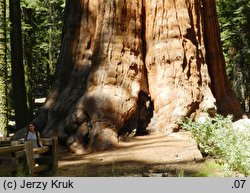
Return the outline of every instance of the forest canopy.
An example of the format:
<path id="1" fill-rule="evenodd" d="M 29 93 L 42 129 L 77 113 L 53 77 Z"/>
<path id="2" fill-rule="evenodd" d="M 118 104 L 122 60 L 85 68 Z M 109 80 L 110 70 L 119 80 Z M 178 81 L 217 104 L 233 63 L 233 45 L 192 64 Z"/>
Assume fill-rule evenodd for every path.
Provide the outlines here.
<path id="1" fill-rule="evenodd" d="M 20 47 L 22 47 L 22 59 L 24 71 L 25 83 L 25 94 L 27 103 L 27 107 L 28 114 L 24 114 L 27 118 L 22 117 L 23 121 L 20 126 L 24 126 L 29 121 L 33 119 L 40 105 L 35 104 L 35 99 L 45 97 L 48 93 L 53 81 L 53 77 L 55 70 L 56 62 L 59 54 L 60 48 L 63 20 L 65 1 L 63 0 L 21 0 L 19 5 L 15 5 L 20 7 L 21 27 L 22 32 L 21 37 L 22 39 Z M 13 91 L 12 79 L 14 79 L 12 72 L 10 37 L 10 4 L 16 1 L 0 0 L 0 49 L 1 75 L 0 80 L 1 85 L 0 89 L 1 97 L 1 130 L 7 130 L 5 129 L 15 127 L 15 107 Z M 24 113 L 27 110 L 23 109 Z"/>
<path id="2" fill-rule="evenodd" d="M 237 1 L 229 0 L 217 0 L 217 4 L 218 18 L 220 23 L 221 37 L 223 48 L 227 66 L 227 73 L 232 85 L 232 87 L 246 112 L 249 112 L 250 92 L 249 81 L 250 83 L 250 1 L 246 0 L 235 0 Z"/>

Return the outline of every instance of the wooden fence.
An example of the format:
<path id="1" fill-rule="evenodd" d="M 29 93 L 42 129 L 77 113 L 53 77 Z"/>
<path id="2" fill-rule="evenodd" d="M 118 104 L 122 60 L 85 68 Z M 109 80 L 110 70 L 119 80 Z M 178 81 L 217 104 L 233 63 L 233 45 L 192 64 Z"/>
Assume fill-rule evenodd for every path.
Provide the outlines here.
<path id="1" fill-rule="evenodd" d="M 44 146 L 41 148 L 33 148 L 33 141 L 28 141 L 23 144 L 21 144 L 17 141 L 12 142 L 8 141 L 0 141 L 0 176 L 8 176 L 19 175 L 20 171 L 23 173 L 28 173 L 28 175 L 33 175 L 43 171 L 51 172 L 55 172 L 58 166 L 58 142 L 57 138 L 42 138 L 43 144 Z"/>

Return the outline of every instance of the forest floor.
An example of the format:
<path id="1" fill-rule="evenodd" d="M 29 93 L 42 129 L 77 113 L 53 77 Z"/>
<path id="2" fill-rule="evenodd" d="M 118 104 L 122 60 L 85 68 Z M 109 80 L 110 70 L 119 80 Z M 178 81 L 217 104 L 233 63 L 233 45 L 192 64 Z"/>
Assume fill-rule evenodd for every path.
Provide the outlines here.
<path id="1" fill-rule="evenodd" d="M 181 131 L 176 133 L 172 133 L 168 135 L 159 135 L 139 136 L 128 138 L 125 142 L 120 142 L 118 147 L 107 151 L 87 153 L 80 155 L 76 155 L 69 153 L 67 149 L 60 148 L 59 161 L 59 168 L 55 176 L 133 176 L 154 176 L 158 177 L 163 176 L 222 176 L 220 169 L 213 160 L 204 160 L 195 142 L 191 137 L 190 133 L 186 131 Z"/>

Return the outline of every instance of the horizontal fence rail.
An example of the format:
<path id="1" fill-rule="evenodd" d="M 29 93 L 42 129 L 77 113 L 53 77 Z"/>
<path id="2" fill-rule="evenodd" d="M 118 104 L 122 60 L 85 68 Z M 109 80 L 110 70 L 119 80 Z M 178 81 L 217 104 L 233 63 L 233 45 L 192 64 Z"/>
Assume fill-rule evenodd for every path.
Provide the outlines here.
<path id="1" fill-rule="evenodd" d="M 0 176 L 6 176 L 19 175 L 17 170 L 22 170 L 22 173 L 28 173 L 28 175 L 33 175 L 42 172 L 55 172 L 58 167 L 58 142 L 57 138 L 41 138 L 44 146 L 37 148 L 33 148 L 33 141 L 27 141 L 23 144 L 21 144 L 17 141 L 13 142 L 7 141 L 0 141 Z"/>

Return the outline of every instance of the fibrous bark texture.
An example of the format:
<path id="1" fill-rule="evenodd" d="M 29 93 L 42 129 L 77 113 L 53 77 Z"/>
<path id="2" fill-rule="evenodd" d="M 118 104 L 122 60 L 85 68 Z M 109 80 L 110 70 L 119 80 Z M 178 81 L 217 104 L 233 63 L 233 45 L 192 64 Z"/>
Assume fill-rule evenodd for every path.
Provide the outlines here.
<path id="1" fill-rule="evenodd" d="M 225 69 L 225 60 L 223 54 L 222 47 L 220 41 L 219 26 L 217 18 L 216 9 L 216 3 L 214 0 L 210 1 L 203 0 L 205 9 L 204 14 L 204 21 L 205 19 L 204 26 L 206 30 L 204 34 L 205 40 L 207 57 L 206 58 L 209 65 L 209 74 L 212 80 L 211 88 L 216 99 L 219 112 L 224 115 L 233 114 L 236 119 L 241 118 L 244 113 L 242 109 L 238 100 L 230 87 L 229 81 L 228 81 Z"/>
<path id="2" fill-rule="evenodd" d="M 161 133 L 172 131 L 178 128 L 178 122 L 186 116 L 196 118 L 203 112 L 215 113 L 217 109 L 216 105 L 224 111 L 224 107 L 220 100 L 227 95 L 227 100 L 233 100 L 237 103 L 236 99 L 231 93 L 226 81 L 224 61 L 215 63 L 216 57 L 223 58 L 220 48 L 213 54 L 212 44 L 221 45 L 217 42 L 219 33 L 215 15 L 213 23 L 205 8 L 215 9 L 214 1 L 188 0 L 122 0 L 78 0 L 66 2 L 65 21 L 61 51 L 56 70 L 56 80 L 53 88 L 36 120 L 40 127 L 44 127 L 43 132 L 44 136 L 58 135 L 61 140 L 66 142 L 72 151 L 80 152 L 86 147 L 98 150 L 106 149 L 117 143 L 120 135 L 125 135 L 136 129 L 136 134 Z M 225 113 L 234 113 L 234 108 L 241 108 L 236 105 L 230 105 Z M 213 28 L 212 39 L 211 41 L 209 29 Z M 217 89 L 224 89 L 222 96 Z M 224 84 L 217 86 L 222 80 Z"/>
<path id="3" fill-rule="evenodd" d="M 152 125 L 156 130 L 161 130 L 164 132 L 170 129 L 177 127 L 176 122 L 177 120 L 187 116 L 194 116 L 201 111 L 216 109 L 215 100 L 210 89 L 210 78 L 208 74 L 208 69 L 206 61 L 206 56 L 203 33 L 204 34 L 202 1 L 192 0 L 187 1 L 183 0 L 157 1 L 151 0 L 145 1 L 146 15 L 146 40 L 147 44 L 146 65 L 148 72 L 149 89 L 154 105 L 155 112 Z"/>

